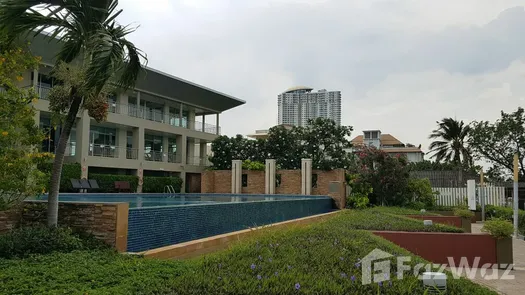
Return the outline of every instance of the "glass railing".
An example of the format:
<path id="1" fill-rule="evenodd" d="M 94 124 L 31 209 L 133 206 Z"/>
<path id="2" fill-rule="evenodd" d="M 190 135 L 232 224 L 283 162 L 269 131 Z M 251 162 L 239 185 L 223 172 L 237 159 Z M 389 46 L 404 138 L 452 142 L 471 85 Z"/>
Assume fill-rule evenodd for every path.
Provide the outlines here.
<path id="1" fill-rule="evenodd" d="M 109 145 L 94 144 L 90 144 L 88 155 L 91 156 L 99 157 L 118 158 L 119 156 L 119 149 L 117 146 Z"/>
<path id="2" fill-rule="evenodd" d="M 163 162 L 163 153 L 159 151 L 149 151 L 144 153 L 144 160 L 149 161 L 159 162 Z"/>
<path id="3" fill-rule="evenodd" d="M 195 121 L 190 124 L 192 130 L 208 133 L 215 134 L 217 134 L 217 126 L 215 125 L 204 123 L 197 121 Z"/>
<path id="4" fill-rule="evenodd" d="M 51 91 L 51 87 L 42 85 L 38 85 L 36 89 L 36 91 L 40 99 L 47 100 L 48 100 L 49 92 Z"/>
<path id="5" fill-rule="evenodd" d="M 169 163 L 180 163 L 182 162 L 181 155 L 176 153 L 168 153 L 167 155 L 167 159 Z"/>
<path id="6" fill-rule="evenodd" d="M 208 157 L 203 157 L 195 156 L 193 157 L 187 157 L 187 165 L 198 166 L 211 166 L 211 162 L 208 159 Z"/>

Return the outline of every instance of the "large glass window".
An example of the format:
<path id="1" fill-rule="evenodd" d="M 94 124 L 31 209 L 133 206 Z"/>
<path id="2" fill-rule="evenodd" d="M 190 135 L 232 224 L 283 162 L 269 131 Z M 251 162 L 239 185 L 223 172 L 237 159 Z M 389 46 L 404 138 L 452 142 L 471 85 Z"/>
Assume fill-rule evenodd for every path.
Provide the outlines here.
<path id="1" fill-rule="evenodd" d="M 163 105 L 144 100 L 141 100 L 140 103 L 141 109 L 143 110 L 145 119 L 159 122 L 163 122 L 164 118 L 163 117 L 164 115 L 163 110 L 164 106 Z"/>
<path id="2" fill-rule="evenodd" d="M 163 149 L 162 144 L 163 138 L 162 136 L 150 135 L 145 135 L 145 137 L 144 142 L 145 140 L 144 152 L 145 160 L 152 161 L 162 161 L 162 155 Z"/>
<path id="3" fill-rule="evenodd" d="M 90 131 L 90 146 L 89 151 L 91 156 L 114 157 L 118 156 L 116 149 L 116 128 L 111 128 L 96 126 L 91 126 Z"/>
<path id="4" fill-rule="evenodd" d="M 117 106 L 117 98 L 116 94 L 112 93 L 113 94 L 108 95 L 107 101 L 109 106 L 108 108 L 108 112 L 115 113 L 119 112 L 118 111 Z"/>
<path id="5" fill-rule="evenodd" d="M 172 163 L 176 163 L 180 162 L 180 155 L 177 154 L 177 143 L 176 138 L 168 138 L 168 162 Z"/>
<path id="6" fill-rule="evenodd" d="M 169 112 L 170 110 L 169 117 L 169 124 L 173 126 L 181 126 L 180 111 L 180 109 L 170 107 Z"/>

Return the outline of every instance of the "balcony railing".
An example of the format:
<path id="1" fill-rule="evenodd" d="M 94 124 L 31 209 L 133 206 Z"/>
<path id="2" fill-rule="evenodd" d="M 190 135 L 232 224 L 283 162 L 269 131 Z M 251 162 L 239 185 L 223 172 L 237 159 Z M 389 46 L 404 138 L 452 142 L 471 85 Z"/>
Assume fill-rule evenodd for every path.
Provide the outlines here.
<path id="1" fill-rule="evenodd" d="M 217 126 L 210 124 L 204 123 L 197 121 L 193 121 L 191 125 L 193 130 L 207 133 L 216 134 L 217 134 Z"/>
<path id="2" fill-rule="evenodd" d="M 169 163 L 180 163 L 182 162 L 181 155 L 176 153 L 167 153 L 167 159 Z"/>
<path id="3" fill-rule="evenodd" d="M 138 158 L 138 149 L 134 148 L 126 148 L 126 158 L 128 159 L 132 159 L 137 160 Z"/>
<path id="4" fill-rule="evenodd" d="M 47 100 L 48 100 L 49 93 L 51 89 L 51 87 L 46 86 L 42 85 L 38 85 L 35 90 L 37 93 L 40 99 Z"/>
<path id="5" fill-rule="evenodd" d="M 211 162 L 208 159 L 208 157 L 203 157 L 195 156 L 193 157 L 187 157 L 187 165 L 200 166 L 211 166 Z"/>
<path id="6" fill-rule="evenodd" d="M 88 155 L 91 156 L 99 157 L 118 158 L 119 156 L 119 152 L 118 154 L 119 149 L 117 146 L 109 145 L 104 145 L 96 144 L 94 145 L 90 144 Z"/>
<path id="7" fill-rule="evenodd" d="M 163 162 L 163 153 L 159 151 L 149 151 L 144 153 L 144 160 L 149 161 L 159 162 Z"/>

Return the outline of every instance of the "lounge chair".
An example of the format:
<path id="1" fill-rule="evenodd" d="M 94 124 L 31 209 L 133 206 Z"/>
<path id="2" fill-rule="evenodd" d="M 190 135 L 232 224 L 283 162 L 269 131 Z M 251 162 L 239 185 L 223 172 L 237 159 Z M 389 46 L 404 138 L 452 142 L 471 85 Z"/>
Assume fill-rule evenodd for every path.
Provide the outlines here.
<path id="1" fill-rule="evenodd" d="M 131 187 L 129 182 L 127 181 L 115 181 L 115 189 L 118 190 L 119 193 L 124 191 L 125 192 L 131 192 Z"/>
<path id="2" fill-rule="evenodd" d="M 90 185 L 91 189 L 98 189 L 100 188 L 97 181 L 95 179 L 92 179 L 88 180 L 88 181 Z"/>

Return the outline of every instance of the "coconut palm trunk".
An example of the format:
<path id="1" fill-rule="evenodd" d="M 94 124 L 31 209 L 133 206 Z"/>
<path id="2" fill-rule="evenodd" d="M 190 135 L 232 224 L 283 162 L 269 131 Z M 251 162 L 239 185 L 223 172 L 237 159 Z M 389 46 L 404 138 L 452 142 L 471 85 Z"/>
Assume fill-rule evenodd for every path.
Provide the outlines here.
<path id="1" fill-rule="evenodd" d="M 52 168 L 50 183 L 50 189 L 48 197 L 47 222 L 49 226 L 56 226 L 58 223 L 58 200 L 61 178 L 61 174 L 67 145 L 76 116 L 81 107 L 82 97 L 75 97 L 70 107 L 62 128 L 58 144 L 55 150 L 55 156 Z"/>

